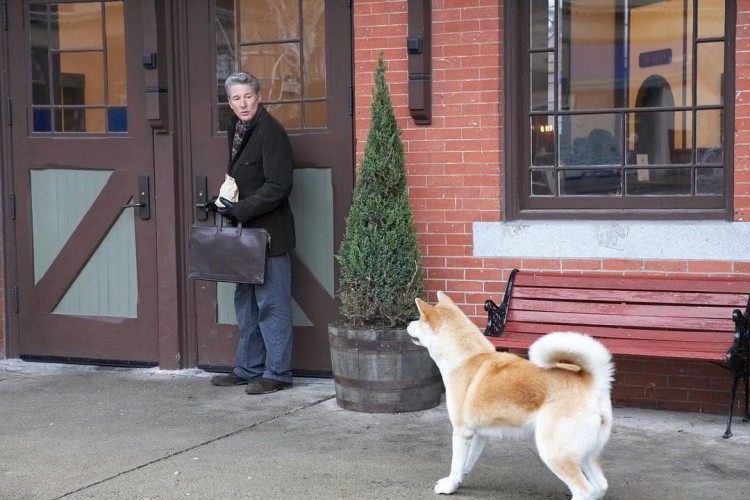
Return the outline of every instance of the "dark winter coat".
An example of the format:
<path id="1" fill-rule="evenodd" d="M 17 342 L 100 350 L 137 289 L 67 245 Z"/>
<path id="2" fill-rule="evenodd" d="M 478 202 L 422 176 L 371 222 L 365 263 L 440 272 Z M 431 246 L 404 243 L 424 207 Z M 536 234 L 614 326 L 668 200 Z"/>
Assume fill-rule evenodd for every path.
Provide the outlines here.
<path id="1" fill-rule="evenodd" d="M 293 158 L 290 140 L 284 128 L 261 104 L 256 113 L 250 122 L 239 152 L 234 160 L 230 160 L 228 171 L 235 179 L 239 190 L 239 200 L 234 209 L 234 215 L 246 227 L 254 227 L 265 228 L 271 236 L 270 256 L 277 256 L 293 250 L 296 244 L 294 220 L 288 199 L 293 185 Z M 228 130 L 229 151 L 230 157 L 236 122 L 236 116 Z"/>

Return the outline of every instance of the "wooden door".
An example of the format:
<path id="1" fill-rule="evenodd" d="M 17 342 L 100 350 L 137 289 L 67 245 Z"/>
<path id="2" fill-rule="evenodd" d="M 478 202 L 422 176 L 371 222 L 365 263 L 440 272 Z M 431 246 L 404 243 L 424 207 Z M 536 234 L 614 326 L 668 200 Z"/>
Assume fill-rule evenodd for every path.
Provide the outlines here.
<path id="1" fill-rule="evenodd" d="M 15 65 L 9 75 L 11 119 L 12 192 L 9 205 L 15 243 L 15 282 L 10 306 L 17 309 L 18 350 L 22 358 L 148 364 L 158 363 L 155 209 L 153 205 L 153 137 L 146 118 L 141 7 L 138 2 L 98 1 L 57 2 L 29 0 L 8 2 L 8 59 Z"/>
<path id="2" fill-rule="evenodd" d="M 296 163 L 294 185 L 291 201 L 296 223 L 297 248 L 292 255 L 293 268 L 294 334 L 293 368 L 298 372 L 331 373 L 326 325 L 337 318 L 335 254 L 343 234 L 345 217 L 350 205 L 353 176 L 351 13 L 346 1 L 298 0 L 242 2 L 233 0 L 210 0 L 190 8 L 188 13 L 189 53 L 191 160 L 196 205 L 204 198 L 217 193 L 226 171 L 228 153 L 226 127 L 231 117 L 223 85 L 224 79 L 235 70 L 249 71 L 260 79 L 262 100 L 269 111 L 283 123 L 290 135 Z M 197 365 L 207 369 L 232 366 L 237 342 L 237 332 L 233 301 L 234 285 L 195 281 Z M 193 222 L 213 224 L 201 209 L 195 209 Z"/>

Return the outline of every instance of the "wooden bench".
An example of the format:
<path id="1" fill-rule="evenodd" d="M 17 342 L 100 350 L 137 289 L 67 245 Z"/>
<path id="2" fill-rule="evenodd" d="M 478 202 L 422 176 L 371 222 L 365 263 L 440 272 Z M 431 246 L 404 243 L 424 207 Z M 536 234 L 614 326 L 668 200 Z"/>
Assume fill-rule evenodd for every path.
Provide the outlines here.
<path id="1" fill-rule="evenodd" d="M 502 304 L 498 305 L 490 299 L 485 302 L 485 309 L 488 313 L 488 322 L 484 333 L 499 350 L 525 351 L 535 339 L 551 331 L 576 331 L 588 334 L 600 340 L 612 354 L 643 357 L 688 359 L 714 362 L 730 370 L 733 376 L 728 421 L 724 439 L 731 436 L 732 415 L 738 382 L 742 378 L 745 384 L 745 421 L 750 420 L 748 405 L 750 354 L 750 280 L 722 278 L 642 277 L 627 277 L 598 274 L 570 274 L 547 272 L 520 272 L 514 268 L 509 278 Z"/>

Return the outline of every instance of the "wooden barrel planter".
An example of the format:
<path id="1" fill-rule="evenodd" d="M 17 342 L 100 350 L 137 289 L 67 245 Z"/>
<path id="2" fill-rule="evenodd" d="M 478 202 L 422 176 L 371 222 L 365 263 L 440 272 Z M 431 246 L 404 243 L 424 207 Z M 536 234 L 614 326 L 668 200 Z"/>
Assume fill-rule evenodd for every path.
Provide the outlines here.
<path id="1" fill-rule="evenodd" d="M 413 343 L 405 329 L 360 329 L 329 325 L 329 340 L 337 403 L 340 407 L 350 410 L 372 413 L 393 413 L 425 410 L 437 406 L 440 402 L 443 389 L 440 373 L 426 349 Z"/>

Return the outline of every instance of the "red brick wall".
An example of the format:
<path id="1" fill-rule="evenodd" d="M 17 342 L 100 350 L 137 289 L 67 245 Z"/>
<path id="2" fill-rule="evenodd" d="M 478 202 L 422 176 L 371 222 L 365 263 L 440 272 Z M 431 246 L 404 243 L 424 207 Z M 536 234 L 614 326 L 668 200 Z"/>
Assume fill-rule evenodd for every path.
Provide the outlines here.
<path id="1" fill-rule="evenodd" d="M 405 43 L 407 32 L 407 1 L 359 0 L 354 3 L 355 119 L 358 161 L 368 132 L 373 75 L 381 50 L 388 66 L 387 79 L 405 147 L 411 200 L 422 249 L 424 281 L 429 300 L 434 300 L 437 290 L 445 290 L 479 325 L 485 320 L 484 299 L 501 295 L 511 268 L 594 271 L 635 274 L 742 274 L 750 276 L 750 262 L 737 262 L 559 259 L 509 259 L 473 257 L 472 224 L 477 221 L 503 221 L 504 178 L 503 173 L 503 0 L 433 0 L 432 9 L 433 122 L 430 126 L 416 126 L 409 115 L 407 101 L 407 65 Z M 619 359 L 614 395 L 615 404 L 643 407 L 722 413 L 727 411 L 729 372 L 710 363 Z M 750 0 L 738 0 L 735 130 L 735 220 L 742 221 L 750 218 Z"/>
<path id="2" fill-rule="evenodd" d="M 502 289 L 498 268 L 508 267 L 498 260 L 472 257 L 472 223 L 478 221 L 498 221 L 502 219 L 502 133 L 501 10 L 496 1 L 433 1 L 432 22 L 433 111 L 432 126 L 416 126 L 409 115 L 407 103 L 407 66 L 405 44 L 407 25 L 406 0 L 389 1 L 358 1 L 354 3 L 356 135 L 359 159 L 367 136 L 373 76 L 380 50 L 388 66 L 387 77 L 405 148 L 410 190 L 415 220 L 422 244 L 425 287 L 434 294 L 438 290 L 450 291 L 459 304 L 482 304 L 487 293 L 497 293 Z M 478 313 L 469 306 L 467 313 Z"/>
<path id="3" fill-rule="evenodd" d="M 726 414 L 730 400 L 731 372 L 717 365 L 706 362 L 699 362 L 619 357 L 615 359 L 616 373 L 612 396 L 614 406 L 622 406 L 722 414 Z M 744 399 L 742 386 L 738 391 L 738 395 L 742 395 L 735 404 L 735 415 L 742 415 L 744 410 Z"/>
<path id="4" fill-rule="evenodd" d="M 735 92 L 735 139 L 734 214 L 734 219 L 738 221 L 750 221 L 750 0 L 737 0 L 736 39 Z M 747 273 L 750 269 L 745 265 L 743 272 Z"/>

